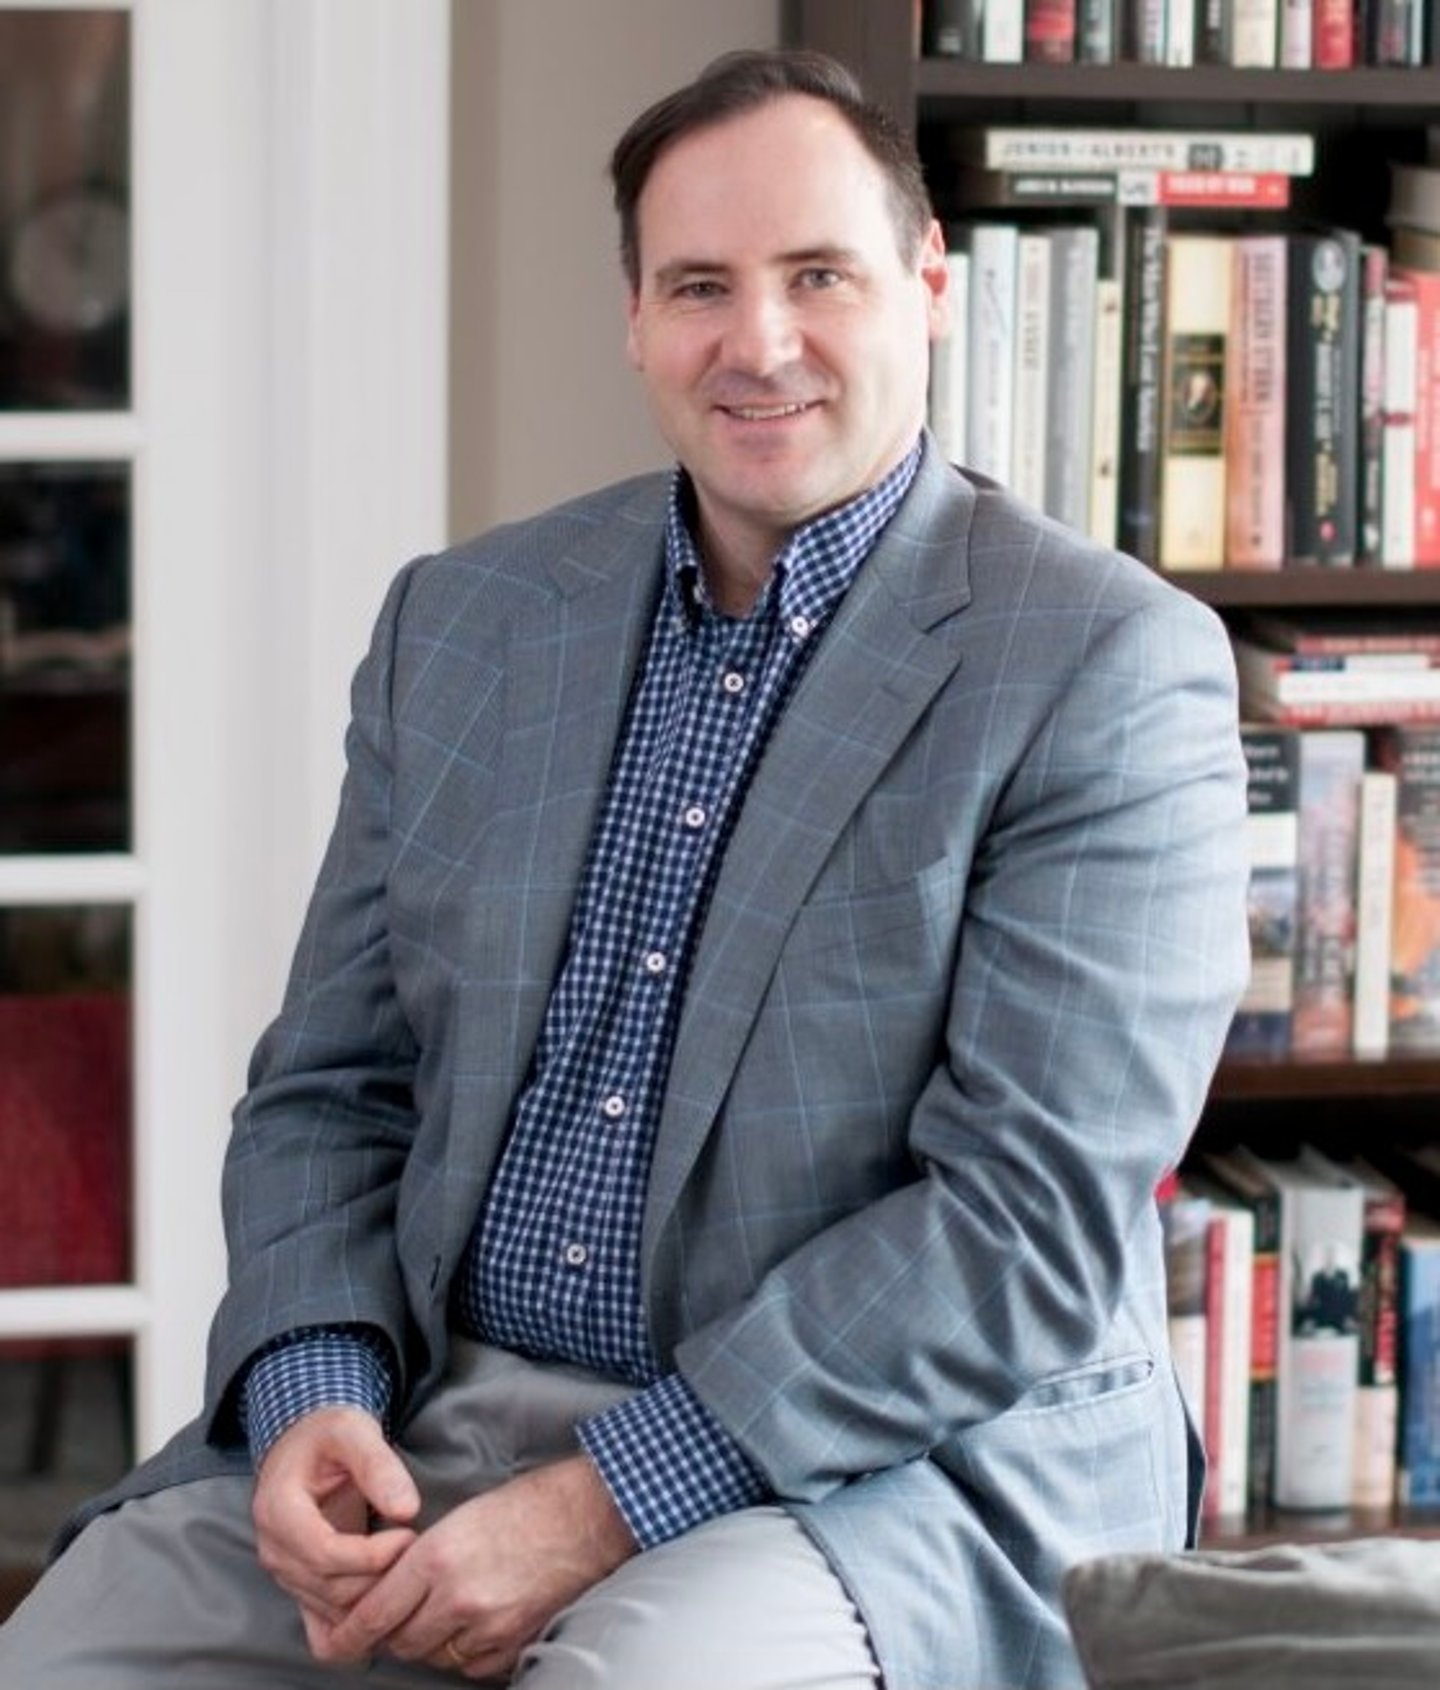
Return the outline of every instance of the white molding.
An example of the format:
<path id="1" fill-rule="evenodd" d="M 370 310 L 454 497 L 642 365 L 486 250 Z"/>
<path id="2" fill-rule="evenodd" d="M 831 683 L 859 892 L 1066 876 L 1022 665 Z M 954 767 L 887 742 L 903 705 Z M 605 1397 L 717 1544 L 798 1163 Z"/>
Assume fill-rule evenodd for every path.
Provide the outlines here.
<path id="1" fill-rule="evenodd" d="M 130 412 L 10 412 L 0 415 L 0 462 L 80 461 L 125 461 L 133 458 L 141 448 L 142 434 L 137 418 Z"/>
<path id="2" fill-rule="evenodd" d="M 0 1342 L 20 1337 L 119 1334 L 141 1334 L 152 1318 L 149 1300 L 132 1286 L 78 1286 L 8 1289 L 0 1291 Z"/>
<path id="3" fill-rule="evenodd" d="M 124 855 L 96 854 L 92 855 L 0 856 L 0 906 L 84 904 L 126 904 L 136 902 L 146 885 L 146 872 L 136 858 Z"/>

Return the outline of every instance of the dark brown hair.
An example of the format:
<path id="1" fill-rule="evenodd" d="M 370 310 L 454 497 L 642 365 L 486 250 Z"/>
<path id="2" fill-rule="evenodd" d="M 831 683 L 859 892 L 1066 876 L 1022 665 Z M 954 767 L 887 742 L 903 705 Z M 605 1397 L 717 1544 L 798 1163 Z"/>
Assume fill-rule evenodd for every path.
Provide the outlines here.
<path id="1" fill-rule="evenodd" d="M 661 155 L 680 138 L 796 93 L 826 102 L 842 116 L 886 177 L 897 239 L 907 263 L 916 253 L 933 214 L 913 140 L 885 109 L 867 100 L 856 78 L 840 63 L 824 54 L 804 49 L 746 49 L 726 53 L 709 64 L 694 80 L 654 104 L 633 121 L 614 149 L 610 163 L 614 202 L 619 217 L 621 259 L 631 288 L 638 291 L 640 280 L 638 202 L 651 172 Z"/>

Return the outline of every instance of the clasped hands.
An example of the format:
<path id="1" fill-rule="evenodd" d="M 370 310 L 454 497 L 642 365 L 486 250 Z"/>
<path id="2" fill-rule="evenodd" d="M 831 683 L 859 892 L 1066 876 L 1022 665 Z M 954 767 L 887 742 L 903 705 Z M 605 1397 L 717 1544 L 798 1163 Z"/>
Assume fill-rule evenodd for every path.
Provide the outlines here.
<path id="1" fill-rule="evenodd" d="M 423 1532 L 414 1527 L 421 1499 L 408 1469 L 371 1416 L 356 1408 L 324 1408 L 297 1421 L 270 1447 L 257 1476 L 253 1507 L 260 1563 L 299 1606 L 309 1647 L 317 1660 L 360 1663 L 381 1652 L 475 1679 L 506 1678 L 524 1646 L 564 1607 L 637 1551 L 633 1538 L 592 1462 L 581 1454 L 535 1469 L 461 1504 Z"/>

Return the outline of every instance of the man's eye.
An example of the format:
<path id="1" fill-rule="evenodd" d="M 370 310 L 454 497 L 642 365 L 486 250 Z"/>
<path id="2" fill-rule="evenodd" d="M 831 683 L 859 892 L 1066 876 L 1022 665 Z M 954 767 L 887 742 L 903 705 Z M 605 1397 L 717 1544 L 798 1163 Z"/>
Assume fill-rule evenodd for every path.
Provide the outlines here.
<path id="1" fill-rule="evenodd" d="M 674 296 L 683 300 L 704 301 L 718 297 L 722 291 L 719 283 L 713 280 L 698 279 L 678 284 L 674 290 Z"/>
<path id="2" fill-rule="evenodd" d="M 809 289 L 827 289 L 838 285 L 842 279 L 841 272 L 831 267 L 814 266 L 801 272 L 799 279 L 802 286 Z"/>

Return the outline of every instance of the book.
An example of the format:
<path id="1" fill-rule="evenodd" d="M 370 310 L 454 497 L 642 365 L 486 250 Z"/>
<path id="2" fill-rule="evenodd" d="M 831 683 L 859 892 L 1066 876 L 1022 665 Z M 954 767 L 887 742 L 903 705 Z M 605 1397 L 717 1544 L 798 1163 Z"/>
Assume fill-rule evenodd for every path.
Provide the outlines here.
<path id="1" fill-rule="evenodd" d="M 1312 0 L 1312 61 L 1314 68 L 1325 70 L 1350 69 L 1355 63 L 1355 31 L 1356 19 L 1352 0 Z"/>
<path id="2" fill-rule="evenodd" d="M 1173 68 L 1188 68 L 1195 63 L 1195 40 L 1197 25 L 1197 0 L 1165 0 L 1164 54 L 1162 62 Z"/>
<path id="3" fill-rule="evenodd" d="M 1383 562 L 1383 438 L 1386 373 L 1384 335 L 1389 256 L 1385 248 L 1373 243 L 1363 243 L 1360 250 L 1360 319 L 1358 455 L 1357 534 L 1356 563 L 1375 567 Z"/>
<path id="4" fill-rule="evenodd" d="M 1302 731 L 1299 742 L 1298 819 L 1299 866 L 1296 965 L 1292 1052 L 1304 1055 L 1349 1055 L 1353 1041 L 1353 1003 L 1360 778 L 1365 765 L 1365 736 L 1356 730 L 1317 730 Z"/>
<path id="5" fill-rule="evenodd" d="M 1385 360 L 1381 442 L 1382 474 L 1381 564 L 1387 568 L 1412 568 L 1415 563 L 1416 474 L 1417 460 L 1416 414 L 1418 399 L 1418 289 L 1409 278 L 1392 270 L 1386 281 L 1384 347 Z"/>
<path id="6" fill-rule="evenodd" d="M 1094 352 L 1093 408 L 1091 431 L 1092 473 L 1088 533 L 1092 539 L 1110 548 L 1117 544 L 1118 532 L 1119 470 L 1123 336 L 1123 290 L 1119 277 L 1102 276 L 1097 279 L 1095 299 L 1096 317 Z"/>
<path id="7" fill-rule="evenodd" d="M 1287 554 L 1291 562 L 1337 566 L 1355 562 L 1358 459 L 1359 237 L 1352 230 L 1292 232 L 1288 266 L 1286 452 Z"/>
<path id="8" fill-rule="evenodd" d="M 982 53 L 981 23 L 983 12 L 982 0 L 925 0 L 921 17 L 921 44 L 924 55 L 935 57 L 954 57 L 978 60 Z"/>
<path id="9" fill-rule="evenodd" d="M 1208 209 L 1269 211 L 1287 208 L 1291 200 L 1291 176 L 1280 172 L 1134 169 L 995 169 L 962 164 L 951 175 L 955 199 L 967 209 L 1160 205 Z"/>
<path id="10" fill-rule="evenodd" d="M 1015 317 L 1018 269 L 1019 227 L 1004 223 L 976 223 L 963 232 L 963 242 L 970 259 L 968 302 L 969 341 L 968 354 L 969 386 L 966 431 L 970 466 L 1005 485 L 1010 481 L 1014 416 Z"/>
<path id="11" fill-rule="evenodd" d="M 1115 58 L 1115 0 L 1077 0 L 1077 61 L 1087 63 L 1112 63 Z"/>
<path id="12" fill-rule="evenodd" d="M 1092 487 L 1092 432 L 1095 404 L 1095 352 L 1099 246 L 1098 232 L 1093 226 L 1055 225 L 1047 229 L 1050 247 L 1049 346 L 1049 379 L 1046 406 L 1044 509 L 1053 517 L 1084 534 L 1089 528 Z"/>
<path id="13" fill-rule="evenodd" d="M 1301 132 L 1063 127 L 993 125 L 957 130 L 954 143 L 960 159 L 995 169 L 1114 169 L 1139 167 L 1153 170 L 1273 172 L 1304 177 L 1314 172 L 1315 137 Z"/>
<path id="14" fill-rule="evenodd" d="M 1401 1237 L 1406 1219 L 1405 1195 L 1395 1182 L 1363 1157 L 1342 1155 L 1334 1160 L 1340 1171 L 1360 1184 L 1363 1195 L 1363 1233 L 1359 1305 L 1359 1358 L 1353 1507 L 1370 1510 L 1387 1509 L 1393 1505 L 1396 1491 L 1399 1400 L 1399 1282 Z"/>
<path id="15" fill-rule="evenodd" d="M 1420 270 L 1431 271 L 1440 269 L 1440 233 L 1407 225 L 1393 225 L 1391 229 L 1390 248 L 1392 259 L 1397 264 Z"/>
<path id="16" fill-rule="evenodd" d="M 1348 655 L 1421 652 L 1434 657 L 1440 656 L 1440 616 L 1407 606 L 1402 617 L 1390 608 L 1313 608 L 1298 614 L 1277 610 L 1252 610 L 1245 614 L 1241 625 L 1252 639 L 1276 650 L 1305 655 Z"/>
<path id="17" fill-rule="evenodd" d="M 1276 65 L 1278 38 L 1278 0 L 1227 0 L 1222 19 L 1225 61 L 1236 67 L 1272 68 Z"/>
<path id="18" fill-rule="evenodd" d="M 1228 347 L 1225 436 L 1226 490 L 1224 561 L 1229 566 L 1248 569 L 1279 569 L 1284 559 L 1284 447 L 1285 441 L 1287 242 L 1282 235 L 1245 235 L 1234 240 L 1231 325 Z"/>
<path id="19" fill-rule="evenodd" d="M 1077 21 L 1076 0 L 1023 0 L 1023 57 L 1026 62 L 1051 63 L 1073 63 L 1076 55 Z"/>
<path id="20" fill-rule="evenodd" d="M 1206 1283 L 1210 1205 L 1207 1199 L 1189 1195 L 1177 1184 L 1161 1199 L 1160 1208 L 1166 1279 L 1168 1335 L 1176 1373 L 1190 1416 L 1202 1438 L 1205 1415 L 1207 1340 Z"/>
<path id="21" fill-rule="evenodd" d="M 1221 1152 L 1201 1152 L 1196 1165 L 1249 1209 L 1254 1221 L 1252 1270 L 1250 1379 L 1247 1436 L 1248 1468 L 1246 1495 L 1248 1509 L 1259 1509 L 1269 1505 L 1273 1488 L 1278 1392 L 1278 1366 L 1280 1339 L 1279 1293 L 1281 1228 L 1279 1191 L 1253 1157 L 1240 1146 Z"/>
<path id="22" fill-rule="evenodd" d="M 930 428 L 945 459 L 956 464 L 967 464 L 967 426 L 969 330 L 969 253 L 951 250 L 946 256 L 951 319 L 950 332 L 932 346 L 928 408 Z"/>
<path id="23" fill-rule="evenodd" d="M 1353 1487 L 1359 1358 L 1358 1314 L 1360 1266 L 1363 1238 L 1363 1193 L 1357 1182 L 1332 1178 L 1305 1159 L 1285 1160 L 1255 1157 L 1261 1171 L 1278 1191 L 1280 1208 L 1279 1295 L 1280 1319 L 1275 1464 L 1271 1501 L 1280 1509 L 1333 1510 L 1349 1507 Z"/>
<path id="24" fill-rule="evenodd" d="M 1240 685 L 1241 709 L 1246 718 L 1295 726 L 1379 725 L 1388 723 L 1430 721 L 1440 718 L 1440 669 L 1418 654 L 1378 654 L 1325 660 L 1288 657 L 1253 643 L 1247 636 L 1237 633 L 1232 642 Z"/>
<path id="25" fill-rule="evenodd" d="M 1007 483 L 1014 493 L 1038 510 L 1044 508 L 1046 485 L 1046 450 L 1050 363 L 1051 245 L 1047 231 L 1022 229 L 1018 239 L 1014 349 L 1012 453 Z"/>
<path id="26" fill-rule="evenodd" d="M 1226 1057 L 1281 1056 L 1289 1051 L 1292 1037 L 1298 912 L 1299 843 L 1298 838 L 1299 739 L 1297 730 L 1242 724 L 1241 737 L 1247 768 L 1247 825 L 1250 865 L 1247 906 L 1251 961 L 1250 975 L 1227 1034 Z"/>
<path id="27" fill-rule="evenodd" d="M 1430 1052 L 1440 1049 L 1440 725 L 1392 725 L 1374 733 L 1371 744 L 1376 765 L 1395 774 L 1397 783 L 1390 966 L 1389 1045 L 1391 1052 Z"/>
<path id="28" fill-rule="evenodd" d="M 1390 988 L 1397 797 L 1397 780 L 1394 772 L 1368 768 L 1361 777 L 1356 902 L 1356 943 L 1353 1046 L 1356 1057 L 1378 1059 L 1387 1056 L 1389 1044 Z"/>
<path id="29" fill-rule="evenodd" d="M 1210 1521 L 1241 1518 L 1246 1513 L 1249 1466 L 1249 1405 L 1254 1254 L 1254 1215 L 1249 1209 L 1209 1175 L 1186 1169 L 1179 1186 L 1187 1196 L 1208 1202 L 1209 1216 L 1206 1231 L 1204 1412 L 1202 1434 L 1208 1464 L 1201 1517 Z"/>
<path id="30" fill-rule="evenodd" d="M 983 60 L 988 63 L 1021 63 L 1024 56 L 1024 0 L 984 0 L 981 25 Z"/>
<path id="31" fill-rule="evenodd" d="M 1401 1242 L 1400 1301 L 1400 1424 L 1397 1483 L 1398 1500 L 1405 1506 L 1432 1506 L 1440 1502 L 1440 1225 L 1426 1217 L 1408 1218 Z"/>
<path id="32" fill-rule="evenodd" d="M 1119 479 L 1119 545 L 1151 567 L 1158 564 L 1161 444 L 1161 392 L 1163 355 L 1164 255 L 1167 214 L 1162 207 L 1132 213 L 1126 226 L 1124 256 L 1125 337 L 1122 362 Z"/>
<path id="33" fill-rule="evenodd" d="M 1279 17 L 1279 40 L 1277 62 L 1281 69 L 1310 69 L 1313 62 L 1314 21 L 1312 0 L 1280 0 Z"/>
<path id="34" fill-rule="evenodd" d="M 1440 567 L 1440 269 L 1420 269 L 1396 260 L 1392 262 L 1391 273 L 1396 283 L 1404 286 L 1415 302 L 1413 540 L 1413 561 L 1416 567 Z"/>
<path id="35" fill-rule="evenodd" d="M 1166 570 L 1217 568 L 1223 564 L 1226 513 L 1224 436 L 1226 347 L 1230 318 L 1232 240 L 1220 234 L 1172 234 L 1166 246 L 1159 561 Z"/>

